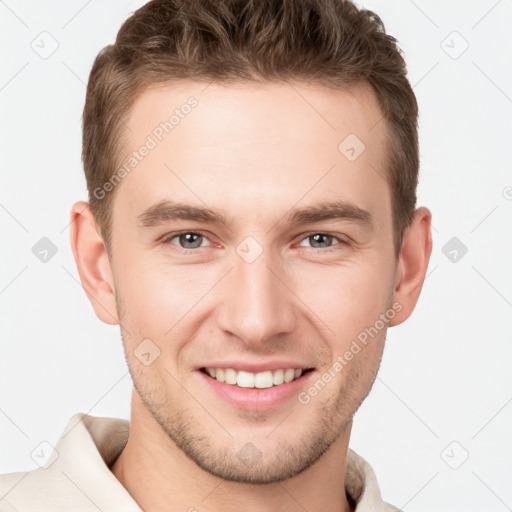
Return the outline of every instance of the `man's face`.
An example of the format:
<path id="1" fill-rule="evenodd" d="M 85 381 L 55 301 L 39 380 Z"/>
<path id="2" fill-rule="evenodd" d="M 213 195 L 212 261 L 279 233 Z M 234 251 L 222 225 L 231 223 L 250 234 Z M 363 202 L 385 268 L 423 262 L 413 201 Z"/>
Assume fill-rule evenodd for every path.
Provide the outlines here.
<path id="1" fill-rule="evenodd" d="M 311 84 L 211 85 L 189 83 L 151 88 L 140 95 L 128 116 L 125 161 L 144 144 L 151 148 L 116 188 L 113 206 L 112 271 L 126 357 L 139 397 L 166 433 L 197 465 L 221 478 L 243 482 L 271 482 L 290 477 L 311 466 L 341 434 L 350 430 L 352 416 L 371 388 L 381 357 L 387 328 L 377 321 L 392 308 L 396 263 L 393 251 L 391 192 L 385 179 L 386 128 L 373 94 L 363 86 L 342 92 Z M 219 380 L 237 377 L 242 383 L 253 378 L 251 373 L 264 373 L 255 379 L 261 386 L 280 381 L 280 372 L 269 374 L 268 370 L 309 369 L 296 380 L 263 388 L 246 388 L 213 379 L 204 368 L 221 368 Z M 150 209 L 165 201 L 214 211 L 224 216 L 225 224 L 202 218 L 192 220 Z M 295 211 L 319 206 L 334 202 L 347 207 L 344 215 L 324 219 L 293 215 Z M 166 133 L 159 124 L 167 120 L 179 108 L 179 121 Z M 353 342 L 372 325 L 372 334 L 356 353 Z M 194 107 L 180 109 L 191 95 L 198 101 Z M 239 376 L 226 368 L 254 370 Z M 343 356 L 352 349 L 353 359 Z"/>

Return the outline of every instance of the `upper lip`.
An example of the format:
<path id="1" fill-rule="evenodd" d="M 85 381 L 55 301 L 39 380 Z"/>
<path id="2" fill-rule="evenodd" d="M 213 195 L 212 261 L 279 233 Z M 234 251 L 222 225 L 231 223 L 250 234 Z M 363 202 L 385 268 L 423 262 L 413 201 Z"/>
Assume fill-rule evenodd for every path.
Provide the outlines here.
<path id="1" fill-rule="evenodd" d="M 274 360 L 270 361 L 257 363 L 256 362 L 238 361 L 220 361 L 208 363 L 200 365 L 197 369 L 208 368 L 221 368 L 225 369 L 229 368 L 255 373 L 266 371 L 273 371 L 281 369 L 300 369 L 304 370 L 313 368 L 313 366 L 297 362 L 282 360 Z"/>

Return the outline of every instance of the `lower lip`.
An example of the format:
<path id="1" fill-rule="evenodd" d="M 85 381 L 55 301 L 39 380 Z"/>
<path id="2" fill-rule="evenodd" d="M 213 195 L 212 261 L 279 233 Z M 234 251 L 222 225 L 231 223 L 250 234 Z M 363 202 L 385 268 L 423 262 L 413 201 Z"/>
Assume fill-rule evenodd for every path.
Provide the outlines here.
<path id="1" fill-rule="evenodd" d="M 201 371 L 198 372 L 200 376 L 211 389 L 233 406 L 240 409 L 249 410 L 266 410 L 280 405 L 291 398 L 298 395 L 303 388 L 307 386 L 310 380 L 317 371 L 313 370 L 306 373 L 290 382 L 268 388 L 244 388 L 233 385 L 220 382 Z"/>

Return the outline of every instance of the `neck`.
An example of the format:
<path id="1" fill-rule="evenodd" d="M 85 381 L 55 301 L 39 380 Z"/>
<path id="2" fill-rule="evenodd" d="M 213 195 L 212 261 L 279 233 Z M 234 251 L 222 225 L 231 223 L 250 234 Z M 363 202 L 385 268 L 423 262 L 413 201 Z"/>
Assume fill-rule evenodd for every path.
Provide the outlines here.
<path id="1" fill-rule="evenodd" d="M 351 508 L 345 493 L 346 458 L 351 427 L 350 423 L 327 451 L 309 468 L 293 478 L 272 484 L 257 485 L 225 481 L 205 471 L 188 458 L 165 433 L 147 410 L 134 390 L 132 396 L 132 407 L 129 438 L 123 451 L 111 468 L 112 472 L 143 510 L 159 511 L 178 510 L 209 512 L 221 510 L 229 512 L 242 509 L 248 512 L 301 511 L 313 512 L 326 510 L 344 512 L 350 512 Z"/>

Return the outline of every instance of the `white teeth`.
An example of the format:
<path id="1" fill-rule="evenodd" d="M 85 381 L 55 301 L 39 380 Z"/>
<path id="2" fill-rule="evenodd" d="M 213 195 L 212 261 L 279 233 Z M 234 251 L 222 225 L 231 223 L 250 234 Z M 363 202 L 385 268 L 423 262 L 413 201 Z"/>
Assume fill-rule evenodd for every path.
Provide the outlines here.
<path id="1" fill-rule="evenodd" d="M 234 369 L 228 368 L 229 369 L 225 369 L 224 373 L 225 381 L 227 384 L 231 384 L 233 385 L 237 383 L 237 373 Z"/>
<path id="2" fill-rule="evenodd" d="M 284 374 L 284 382 L 286 383 L 290 382 L 294 379 L 295 375 L 295 370 L 293 369 L 287 369 Z"/>
<path id="3" fill-rule="evenodd" d="M 268 388 L 273 386 L 273 376 L 272 371 L 266 371 L 255 374 L 255 387 L 258 388 Z"/>
<path id="4" fill-rule="evenodd" d="M 220 368 L 215 370 L 215 377 L 218 381 L 222 383 L 225 382 L 225 370 Z"/>
<path id="5" fill-rule="evenodd" d="M 242 371 L 238 371 L 237 380 L 236 382 L 239 387 L 252 388 L 254 387 L 255 376 L 253 373 Z"/>
<path id="6" fill-rule="evenodd" d="M 273 372 L 273 384 L 275 385 L 279 385 L 284 383 L 284 370 L 280 369 Z"/>
<path id="7" fill-rule="evenodd" d="M 240 371 L 230 368 L 206 368 L 207 373 L 213 378 L 222 383 L 226 383 L 232 385 L 236 385 L 243 388 L 257 388 L 262 389 L 290 382 L 299 377 L 303 374 L 303 370 L 290 368 L 288 369 L 280 369 L 272 371 L 269 370 L 258 373 L 254 373 L 240 370 Z"/>

